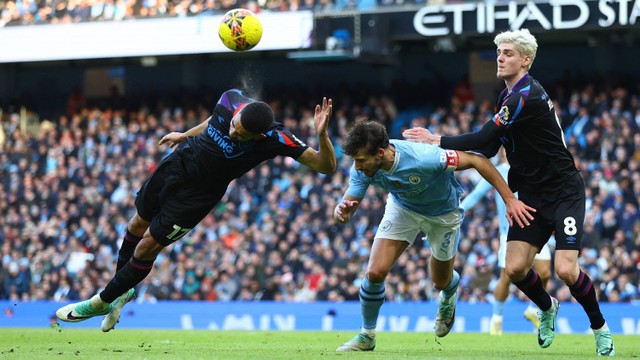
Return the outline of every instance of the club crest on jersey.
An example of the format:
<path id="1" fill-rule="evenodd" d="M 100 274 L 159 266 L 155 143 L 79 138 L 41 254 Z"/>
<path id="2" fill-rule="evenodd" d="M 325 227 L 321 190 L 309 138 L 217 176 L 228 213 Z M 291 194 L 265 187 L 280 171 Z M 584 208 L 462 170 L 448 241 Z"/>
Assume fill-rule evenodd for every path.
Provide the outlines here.
<path id="1" fill-rule="evenodd" d="M 412 175 L 410 176 L 409 176 L 408 180 L 411 184 L 415 185 L 420 183 L 421 182 L 421 178 L 417 175 Z"/>
<path id="2" fill-rule="evenodd" d="M 391 221 L 387 221 L 389 220 L 385 221 L 380 225 L 380 228 L 384 231 L 389 231 L 392 226 L 392 225 Z"/>
<path id="3" fill-rule="evenodd" d="M 509 117 L 510 115 L 509 110 L 507 106 L 503 106 L 497 115 L 497 119 L 500 123 L 501 124 L 506 126 L 508 123 Z"/>

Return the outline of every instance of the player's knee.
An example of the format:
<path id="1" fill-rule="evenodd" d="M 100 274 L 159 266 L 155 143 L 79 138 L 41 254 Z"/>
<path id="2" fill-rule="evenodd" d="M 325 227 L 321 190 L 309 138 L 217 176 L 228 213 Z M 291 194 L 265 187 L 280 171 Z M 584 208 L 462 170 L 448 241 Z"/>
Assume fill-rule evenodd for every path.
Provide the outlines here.
<path id="1" fill-rule="evenodd" d="M 164 247 L 160 244 L 149 234 L 145 234 L 145 235 L 138 245 L 137 245 L 135 250 L 134 255 L 137 259 L 148 261 L 155 260 L 157 256 Z"/>
<path id="2" fill-rule="evenodd" d="M 386 278 L 388 271 L 385 271 L 381 269 L 373 268 L 371 268 L 367 270 L 366 276 L 369 281 L 373 283 L 378 283 L 383 282 Z"/>
<path id="3" fill-rule="evenodd" d="M 576 264 L 556 264 L 555 270 L 558 276 L 565 284 L 572 285 L 577 279 L 579 274 L 579 270 Z"/>
<path id="4" fill-rule="evenodd" d="M 529 270 L 530 269 L 523 264 L 515 263 L 508 264 L 505 268 L 505 273 L 511 282 L 518 282 L 524 279 Z"/>
<path id="5" fill-rule="evenodd" d="M 142 218 L 136 213 L 130 220 L 127 227 L 127 230 L 133 234 L 137 236 L 142 236 L 148 228 L 150 224 L 150 223 Z"/>

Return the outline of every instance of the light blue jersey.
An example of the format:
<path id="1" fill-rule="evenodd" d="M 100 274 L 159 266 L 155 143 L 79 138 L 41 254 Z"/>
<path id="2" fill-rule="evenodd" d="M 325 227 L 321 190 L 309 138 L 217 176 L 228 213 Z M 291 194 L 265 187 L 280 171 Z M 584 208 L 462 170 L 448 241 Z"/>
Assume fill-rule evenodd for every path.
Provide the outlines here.
<path id="1" fill-rule="evenodd" d="M 436 216 L 449 213 L 459 208 L 460 198 L 463 193 L 463 189 L 454 177 L 453 171 L 457 168 L 458 158 L 457 152 L 450 150 L 445 150 L 437 146 L 401 140 L 391 140 L 390 144 L 395 146 L 395 160 L 389 172 L 380 168 L 372 177 L 368 177 L 362 172 L 355 169 L 355 164 L 351 166 L 349 186 L 345 194 L 363 199 L 370 184 L 389 192 L 393 199 L 400 207 L 424 216 Z"/>
<path id="2" fill-rule="evenodd" d="M 462 200 L 461 207 L 466 211 L 474 207 L 493 187 L 486 179 L 481 178 L 473 190 Z M 499 194 L 495 194 L 494 196 L 499 224 L 499 232 L 501 235 L 506 237 L 510 227 L 506 214 L 506 205 Z M 496 166 L 496 168 L 506 182 L 507 180 L 510 166 L 506 161 Z"/>

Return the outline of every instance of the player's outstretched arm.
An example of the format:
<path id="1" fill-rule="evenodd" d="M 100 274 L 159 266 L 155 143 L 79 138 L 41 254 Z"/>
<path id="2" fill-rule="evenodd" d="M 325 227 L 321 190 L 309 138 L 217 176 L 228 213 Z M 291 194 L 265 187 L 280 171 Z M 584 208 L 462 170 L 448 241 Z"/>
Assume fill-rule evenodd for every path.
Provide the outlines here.
<path id="1" fill-rule="evenodd" d="M 185 132 L 172 132 L 166 135 L 159 141 L 159 146 L 166 143 L 172 148 L 176 146 L 180 143 L 185 141 L 189 137 L 197 136 L 198 135 L 207 128 L 208 123 L 211 116 L 203 122 Z"/>
<path id="2" fill-rule="evenodd" d="M 459 160 L 458 170 L 464 170 L 472 167 L 476 169 L 484 179 L 485 179 L 498 191 L 506 206 L 506 215 L 510 225 L 513 226 L 513 220 L 521 227 L 530 225 L 530 220 L 533 220 L 533 216 L 531 213 L 536 212 L 536 210 L 517 199 L 510 189 L 508 185 L 494 166 L 488 159 L 483 156 L 471 153 L 463 152 L 458 152 Z"/>
<path id="3" fill-rule="evenodd" d="M 296 160 L 301 163 L 319 172 L 327 174 L 335 172 L 337 166 L 337 162 L 334 148 L 328 133 L 328 125 L 332 112 L 332 100 L 324 97 L 321 105 L 316 105 L 314 117 L 314 125 L 318 134 L 319 150 L 309 148 Z"/>
<path id="4" fill-rule="evenodd" d="M 362 198 L 357 198 L 349 195 L 345 195 L 340 203 L 339 202 L 334 210 L 334 217 L 335 221 L 341 224 L 347 223 L 351 218 L 355 212 L 361 202 Z"/>

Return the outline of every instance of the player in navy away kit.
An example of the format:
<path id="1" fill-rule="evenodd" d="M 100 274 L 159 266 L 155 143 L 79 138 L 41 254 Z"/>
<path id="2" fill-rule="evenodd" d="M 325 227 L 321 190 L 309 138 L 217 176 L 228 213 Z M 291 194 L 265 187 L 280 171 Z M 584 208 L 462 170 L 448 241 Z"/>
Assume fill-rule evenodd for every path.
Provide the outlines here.
<path id="1" fill-rule="evenodd" d="M 161 161 L 156 170 L 143 185 L 136 198 L 137 212 L 128 224 L 126 234 L 119 253 L 116 273 L 104 290 L 90 299 L 65 306 L 57 310 L 56 315 L 61 321 L 76 322 L 100 315 L 106 315 L 102 323 L 102 331 L 110 331 L 119 320 L 121 308 L 134 296 L 134 287 L 150 273 L 155 259 L 162 249 L 184 236 L 203 219 L 225 194 L 228 184 L 262 162 L 280 155 L 291 157 L 316 171 L 327 174 L 336 171 L 336 157 L 327 129 L 332 110 L 332 100 L 324 98 L 321 105 L 315 107 L 314 124 L 318 135 L 319 151 L 307 146 L 279 123 L 275 122 L 272 110 L 266 103 L 246 97 L 242 91 L 233 89 L 225 92 L 218 101 L 210 118 L 186 132 L 173 132 L 163 137 L 159 142 L 177 148 L 173 153 Z"/>
<path id="2" fill-rule="evenodd" d="M 508 182 L 512 190 L 519 193 L 519 199 L 537 210 L 531 225 L 525 228 L 511 227 L 508 236 L 506 272 L 512 282 L 532 300 L 542 310 L 538 335 L 539 346 L 547 348 L 555 337 L 555 320 L 559 307 L 559 302 L 545 291 L 538 275 L 531 267 L 535 256 L 548 240 L 554 230 L 556 239 L 555 272 L 568 285 L 572 295 L 583 307 L 588 317 L 596 339 L 597 355 L 614 356 L 615 352 L 611 333 L 600 310 L 592 280 L 578 267 L 578 257 L 581 246 L 585 208 L 584 184 L 571 154 L 567 149 L 553 103 L 543 88 L 528 72 L 534 60 L 537 49 L 537 40 L 525 29 L 498 34 L 494 39 L 497 49 L 497 77 L 505 81 L 506 87 L 497 100 L 497 114 L 477 132 L 455 136 L 440 136 L 432 134 L 427 130 L 417 128 L 406 130 L 403 134 L 407 139 L 439 145 L 446 149 L 475 150 L 493 157 L 501 145 L 505 148 L 510 166 Z"/>

